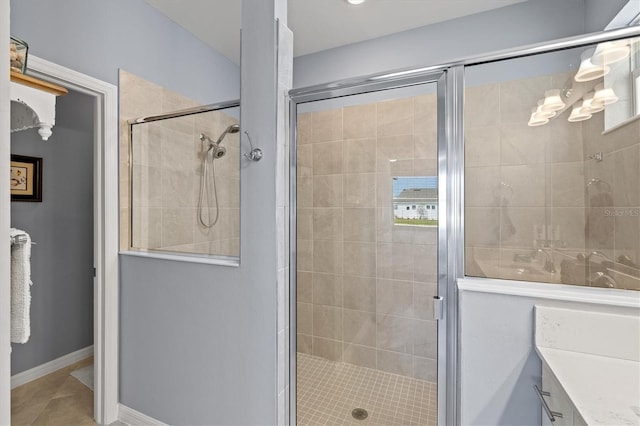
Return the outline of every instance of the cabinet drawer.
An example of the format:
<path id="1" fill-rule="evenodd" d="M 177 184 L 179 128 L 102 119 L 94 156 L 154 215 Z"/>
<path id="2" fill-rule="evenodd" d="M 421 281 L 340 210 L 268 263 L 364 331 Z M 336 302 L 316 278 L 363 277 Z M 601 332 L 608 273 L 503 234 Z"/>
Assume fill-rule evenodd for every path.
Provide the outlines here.
<path id="1" fill-rule="evenodd" d="M 542 372 L 542 390 L 544 400 L 553 416 L 555 421 L 552 423 L 549 415 L 543 406 L 542 409 L 543 424 L 551 424 L 558 426 L 574 426 L 573 421 L 573 407 L 568 397 L 564 392 L 562 388 L 553 376 L 546 365 L 543 365 Z"/>

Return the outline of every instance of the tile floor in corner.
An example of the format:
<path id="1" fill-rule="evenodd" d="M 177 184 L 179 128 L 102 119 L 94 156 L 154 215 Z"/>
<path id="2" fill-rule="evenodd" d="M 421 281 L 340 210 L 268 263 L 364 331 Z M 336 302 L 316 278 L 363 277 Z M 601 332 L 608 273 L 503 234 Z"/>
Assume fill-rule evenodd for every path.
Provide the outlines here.
<path id="1" fill-rule="evenodd" d="M 298 352 L 297 359 L 297 414 L 298 426 L 339 425 L 437 425 L 437 385 L 433 383 L 349 364 L 332 361 Z M 351 415 L 353 408 L 364 408 L 368 413 L 366 420 L 356 420 Z"/>
<path id="2" fill-rule="evenodd" d="M 13 389 L 11 393 L 11 422 L 12 426 L 32 425 L 91 426 L 96 425 L 93 419 L 94 392 L 70 374 L 74 371 L 93 363 L 93 356 Z"/>

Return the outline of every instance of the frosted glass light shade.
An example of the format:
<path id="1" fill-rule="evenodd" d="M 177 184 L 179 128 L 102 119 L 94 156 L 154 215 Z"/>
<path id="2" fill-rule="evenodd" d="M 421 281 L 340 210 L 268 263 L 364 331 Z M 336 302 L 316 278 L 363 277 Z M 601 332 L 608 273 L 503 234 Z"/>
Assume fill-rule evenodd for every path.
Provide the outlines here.
<path id="1" fill-rule="evenodd" d="M 602 77 L 607 74 L 611 70 L 608 66 L 604 64 L 596 65 L 592 63 L 591 58 L 595 51 L 595 47 L 584 51 L 581 55 L 581 62 L 578 71 L 574 77 L 575 81 L 580 82 L 584 82 L 594 80 Z"/>
<path id="2" fill-rule="evenodd" d="M 533 108 L 532 111 L 530 118 L 528 122 L 528 126 L 533 127 L 544 125 L 548 123 L 549 119 L 545 117 L 541 116 L 540 117 L 537 113 L 538 108 Z"/>
<path id="3" fill-rule="evenodd" d="M 630 48 L 626 40 L 621 40 L 619 41 L 605 42 L 598 45 L 591 59 L 591 62 L 596 65 L 602 65 L 615 63 L 628 57 L 630 52 Z"/>
<path id="4" fill-rule="evenodd" d="M 538 100 L 538 104 L 537 108 L 534 108 L 533 113 L 538 118 L 543 119 L 547 119 L 552 118 L 556 116 L 556 112 L 554 111 L 544 111 L 542 108 L 544 104 L 544 99 Z"/>
<path id="5" fill-rule="evenodd" d="M 572 111 L 568 119 L 569 122 L 577 122 L 587 120 L 591 118 L 593 116 L 589 113 L 583 112 L 582 109 L 583 103 L 581 102 L 577 102 L 579 103 L 574 104 Z"/>
<path id="6" fill-rule="evenodd" d="M 594 101 L 594 92 L 590 92 L 583 96 L 582 106 L 580 111 L 587 114 L 591 114 L 595 113 L 600 112 L 604 109 L 604 105 L 594 104 L 593 99 Z"/>
<path id="7" fill-rule="evenodd" d="M 592 104 L 597 105 L 603 105 L 601 106 L 609 105 L 618 101 L 618 97 L 615 93 L 612 88 L 605 88 L 603 82 L 595 87 L 595 92 Z"/>
<path id="8" fill-rule="evenodd" d="M 541 105 L 541 110 L 547 112 L 553 112 L 561 110 L 565 107 L 565 103 L 562 101 L 559 88 L 545 91 L 545 97 L 542 107 Z"/>

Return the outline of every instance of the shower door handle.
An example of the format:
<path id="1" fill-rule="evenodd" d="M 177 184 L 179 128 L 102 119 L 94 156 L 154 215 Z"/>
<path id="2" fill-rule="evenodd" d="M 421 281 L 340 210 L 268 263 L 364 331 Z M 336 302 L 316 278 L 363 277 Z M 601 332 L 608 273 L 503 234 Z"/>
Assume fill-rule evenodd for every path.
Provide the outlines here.
<path id="1" fill-rule="evenodd" d="M 443 312 L 444 306 L 444 301 L 443 297 L 439 296 L 434 296 L 433 298 L 434 308 L 433 310 L 434 320 L 440 320 L 444 318 Z"/>

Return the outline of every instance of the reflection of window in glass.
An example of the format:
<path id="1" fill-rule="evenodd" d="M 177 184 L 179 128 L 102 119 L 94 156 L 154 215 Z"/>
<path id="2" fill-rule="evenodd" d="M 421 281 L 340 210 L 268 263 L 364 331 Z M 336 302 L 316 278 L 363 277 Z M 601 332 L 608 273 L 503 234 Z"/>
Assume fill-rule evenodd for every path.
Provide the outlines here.
<path id="1" fill-rule="evenodd" d="M 438 184 L 436 176 L 405 176 L 403 177 L 393 177 L 392 183 L 394 224 L 399 225 L 428 226 L 437 226 L 438 222 L 438 213 L 437 209 L 438 201 L 438 195 L 437 188 Z"/>

